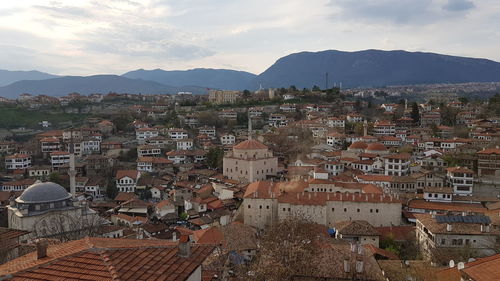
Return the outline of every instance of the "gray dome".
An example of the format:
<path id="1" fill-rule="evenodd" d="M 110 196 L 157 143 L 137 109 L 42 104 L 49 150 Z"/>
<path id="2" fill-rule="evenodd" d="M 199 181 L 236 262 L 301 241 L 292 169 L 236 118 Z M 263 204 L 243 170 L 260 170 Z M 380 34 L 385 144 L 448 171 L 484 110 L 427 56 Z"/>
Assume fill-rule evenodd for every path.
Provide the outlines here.
<path id="1" fill-rule="evenodd" d="M 58 184 L 51 182 L 46 182 L 44 183 L 37 183 L 32 185 L 25 190 L 23 192 L 16 200 L 16 202 L 21 203 L 44 203 L 55 202 L 65 200 L 71 198 L 71 194 L 67 192 L 65 188 Z"/>

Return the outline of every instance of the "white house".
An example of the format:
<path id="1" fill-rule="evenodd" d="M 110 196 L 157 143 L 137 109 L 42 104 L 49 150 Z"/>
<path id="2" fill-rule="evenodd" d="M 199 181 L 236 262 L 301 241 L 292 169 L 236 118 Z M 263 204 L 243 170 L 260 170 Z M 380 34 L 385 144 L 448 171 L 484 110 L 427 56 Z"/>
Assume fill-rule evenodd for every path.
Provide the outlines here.
<path id="1" fill-rule="evenodd" d="M 199 128 L 199 134 L 204 134 L 211 138 L 215 138 L 216 136 L 216 131 L 215 127 L 211 127 L 205 126 L 201 128 Z"/>
<path id="2" fill-rule="evenodd" d="M 172 140 L 176 140 L 187 139 L 188 137 L 188 133 L 186 130 L 182 129 L 170 129 L 167 134 Z"/>
<path id="3" fill-rule="evenodd" d="M 95 154 L 99 154 L 101 150 L 101 140 L 100 140 L 96 138 L 91 138 L 93 139 L 87 139 L 82 141 L 81 144 L 82 155 Z"/>
<path id="4" fill-rule="evenodd" d="M 230 134 L 225 134 L 221 136 L 220 139 L 222 145 L 231 145 L 235 144 L 236 140 L 236 137 L 234 135 Z"/>
<path id="5" fill-rule="evenodd" d="M 27 154 L 13 154 L 15 155 L 10 155 L 5 157 L 5 166 L 7 170 L 27 169 L 27 168 L 31 167 L 31 156 Z"/>
<path id="6" fill-rule="evenodd" d="M 142 146 L 138 146 L 137 150 L 138 154 L 138 157 L 145 157 L 147 156 L 156 157 L 161 155 L 161 149 L 158 147 L 151 145 L 140 145 Z"/>
<path id="7" fill-rule="evenodd" d="M 448 183 L 453 189 L 454 194 L 459 195 L 472 195 L 473 190 L 474 172 L 466 167 L 451 167 L 446 169 L 447 173 L 446 175 Z"/>
<path id="8" fill-rule="evenodd" d="M 181 139 L 176 141 L 176 149 L 179 150 L 188 150 L 192 149 L 194 144 L 192 139 Z"/>
<path id="9" fill-rule="evenodd" d="M 339 128 L 344 128 L 345 126 L 345 120 L 337 117 L 329 117 L 327 120 L 327 125 L 328 127 Z"/>
<path id="10" fill-rule="evenodd" d="M 386 156 L 384 157 L 385 171 L 385 175 L 390 175 L 401 176 L 408 175 L 410 172 L 410 161 L 411 155 L 405 153 L 401 153 L 399 154 L 392 155 Z"/>
<path id="11" fill-rule="evenodd" d="M 141 175 L 140 171 L 134 170 L 118 170 L 116 174 L 116 187 L 118 188 L 119 192 L 135 192 L 136 186 L 137 188 L 137 183 Z"/>
<path id="12" fill-rule="evenodd" d="M 157 137 L 159 134 L 159 133 L 158 129 L 154 128 L 138 128 L 140 129 L 136 129 L 136 140 L 137 140 L 139 144 L 144 144 L 146 140 L 153 137 Z"/>
<path id="13" fill-rule="evenodd" d="M 58 167 L 65 166 L 63 165 L 69 164 L 70 160 L 70 154 L 69 152 L 59 151 L 55 151 L 50 153 L 50 162 L 53 168 Z"/>

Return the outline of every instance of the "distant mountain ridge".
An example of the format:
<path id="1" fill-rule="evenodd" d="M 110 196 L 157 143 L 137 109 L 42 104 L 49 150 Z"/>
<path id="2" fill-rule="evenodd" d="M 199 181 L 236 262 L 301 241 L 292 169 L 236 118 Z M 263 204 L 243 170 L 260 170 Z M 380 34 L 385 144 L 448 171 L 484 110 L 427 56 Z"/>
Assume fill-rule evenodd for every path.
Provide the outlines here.
<path id="1" fill-rule="evenodd" d="M 121 93 L 163 94 L 174 94 L 180 91 L 188 91 L 197 94 L 207 93 L 207 88 L 237 90 L 255 90 L 261 85 L 266 88 L 288 87 L 293 84 L 298 88 L 312 88 L 315 84 L 323 89 L 326 85 L 326 73 L 328 73 L 328 86 L 332 87 L 336 83 L 342 83 L 343 87 L 375 87 L 395 85 L 448 83 L 483 82 L 500 82 L 500 63 L 491 60 L 418 52 L 370 50 L 351 52 L 328 50 L 317 52 L 302 52 L 288 55 L 279 59 L 261 74 L 257 75 L 248 72 L 223 69 L 208 69 L 200 68 L 182 71 L 178 70 L 170 71 L 160 69 L 150 70 L 141 69 L 128 72 L 122 75 L 66 76 L 61 77 L 36 71 L 22 72 L 0 71 L 0 96 L 14 98 L 23 93 L 59 96 L 74 92 L 83 94 L 116 92 Z M 10 80 L 15 82 L 5 86 Z"/>
<path id="2" fill-rule="evenodd" d="M 141 69 L 128 72 L 122 75 L 123 77 L 153 81 L 163 84 L 180 87 L 185 86 L 197 86 L 209 88 L 233 90 L 241 90 L 251 83 L 252 80 L 256 78 L 256 75 L 248 72 L 223 69 L 215 69 L 197 68 L 183 71 L 176 70 L 172 71 L 168 71 L 160 69 L 150 70 Z"/>
<path id="3" fill-rule="evenodd" d="M 389 51 L 371 50 L 352 52 L 347 52 L 332 50 L 317 52 L 304 52 L 292 54 L 279 59 L 270 67 L 255 79 L 252 86 L 257 87 L 260 83 L 264 87 L 286 87 L 293 85 L 299 88 L 310 88 L 315 85 L 324 87 L 326 83 L 326 73 L 328 73 L 328 85 L 332 87 L 334 82 L 342 82 L 343 87 L 374 87 L 394 85 L 452 83 L 479 82 L 500 82 L 500 63 L 485 59 L 468 58 L 431 53 L 398 51 Z"/>
<path id="4" fill-rule="evenodd" d="M 76 92 L 87 95 L 93 93 L 106 93 L 110 92 L 140 94 L 174 94 L 180 91 L 189 91 L 198 94 L 205 93 L 205 89 L 198 87 L 176 87 L 165 85 L 152 81 L 147 81 L 139 79 L 131 79 L 115 75 L 97 75 L 84 77 L 78 76 L 68 76 L 43 80 L 25 80 L 16 82 L 0 88 L 0 96 L 10 98 L 14 98 L 23 93 L 40 94 L 44 94 L 52 96 L 61 96 L 69 93 Z"/>
<path id="5" fill-rule="evenodd" d="M 5 86 L 18 81 L 25 80 L 41 80 L 53 78 L 59 77 L 58 76 L 38 71 L 33 70 L 31 71 L 18 71 L 0 70 L 0 87 Z"/>

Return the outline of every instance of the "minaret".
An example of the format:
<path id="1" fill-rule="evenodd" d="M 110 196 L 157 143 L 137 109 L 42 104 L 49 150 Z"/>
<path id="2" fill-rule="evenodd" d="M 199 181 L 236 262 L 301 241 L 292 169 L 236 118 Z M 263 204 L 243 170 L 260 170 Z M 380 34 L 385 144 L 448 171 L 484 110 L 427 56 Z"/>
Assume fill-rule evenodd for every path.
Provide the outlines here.
<path id="1" fill-rule="evenodd" d="M 73 133 L 71 130 L 71 135 L 70 154 L 70 168 L 68 172 L 68 174 L 70 178 L 70 192 L 74 198 L 76 195 L 76 176 L 75 161 L 74 148 L 73 137 Z"/>
<path id="2" fill-rule="evenodd" d="M 251 140 L 252 138 L 252 123 L 251 118 L 250 111 L 248 111 L 248 140 Z"/>
<path id="3" fill-rule="evenodd" d="M 367 135 L 367 131 L 368 127 L 367 120 L 364 120 L 363 125 L 363 136 L 366 137 Z"/>

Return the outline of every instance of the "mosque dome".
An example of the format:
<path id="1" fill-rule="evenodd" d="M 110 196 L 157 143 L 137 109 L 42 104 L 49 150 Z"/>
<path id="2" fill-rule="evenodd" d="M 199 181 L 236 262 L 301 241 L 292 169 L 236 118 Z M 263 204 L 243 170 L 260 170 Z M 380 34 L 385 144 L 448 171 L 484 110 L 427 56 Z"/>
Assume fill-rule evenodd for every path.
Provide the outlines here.
<path id="1" fill-rule="evenodd" d="M 42 183 L 36 183 L 28 187 L 15 201 L 19 203 L 31 204 L 48 203 L 61 201 L 66 200 L 71 198 L 72 196 L 65 188 L 58 184 L 51 182 L 46 182 Z"/>

